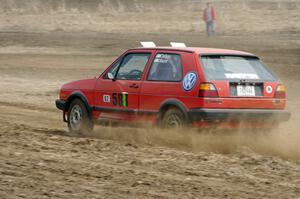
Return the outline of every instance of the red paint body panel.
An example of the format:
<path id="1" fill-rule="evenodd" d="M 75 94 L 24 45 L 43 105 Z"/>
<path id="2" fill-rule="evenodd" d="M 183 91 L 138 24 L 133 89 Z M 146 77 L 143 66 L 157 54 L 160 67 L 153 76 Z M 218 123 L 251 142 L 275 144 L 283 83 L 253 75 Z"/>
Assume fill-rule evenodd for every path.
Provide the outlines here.
<path id="1" fill-rule="evenodd" d="M 87 79 L 71 82 L 64 85 L 62 87 L 60 91 L 60 99 L 65 100 L 67 100 L 69 96 L 76 92 L 82 93 L 86 98 L 87 99 L 90 106 L 94 106 L 94 94 L 95 84 L 97 81 L 97 79 L 95 78 L 90 78 L 92 79 Z"/>
<path id="2" fill-rule="evenodd" d="M 275 82 L 263 82 L 263 96 L 259 97 L 236 97 L 230 96 L 229 81 L 210 81 L 215 87 L 219 97 L 215 98 L 204 98 L 198 97 L 199 87 L 201 83 L 207 82 L 203 68 L 199 60 L 199 55 L 222 54 L 248 56 L 255 56 L 252 54 L 239 51 L 221 49 L 203 48 L 180 48 L 159 47 L 155 48 L 140 48 L 127 51 L 116 60 L 118 60 L 129 53 L 152 53 L 144 69 L 141 80 L 116 80 L 104 79 L 104 76 L 113 64 L 105 70 L 103 74 L 98 78 L 94 78 L 76 81 L 63 85 L 60 92 L 60 99 L 66 102 L 73 93 L 80 93 L 85 97 L 89 106 L 93 108 L 93 115 L 94 119 L 103 118 L 121 120 L 131 122 L 155 122 L 160 109 L 165 102 L 169 100 L 175 100 L 181 104 L 186 111 L 197 108 L 222 109 L 268 109 L 281 110 L 285 109 L 286 99 L 274 99 L 276 89 L 280 82 L 279 80 Z M 180 55 L 181 59 L 181 64 L 183 69 L 182 78 L 189 72 L 194 72 L 198 76 L 194 87 L 189 91 L 184 90 L 182 80 L 177 82 L 148 81 L 147 78 L 152 63 L 157 53 L 167 53 Z M 128 95 L 128 106 L 122 106 L 113 104 L 114 94 L 125 93 Z M 214 126 L 216 123 L 204 122 L 199 121 L 192 123 L 199 127 Z M 218 126 L 228 126 L 233 128 L 239 125 L 233 122 L 220 125 Z M 266 86 L 272 87 L 272 92 L 266 92 Z M 141 112 L 156 114 L 143 115 L 139 114 Z M 262 125 L 257 121 L 257 126 Z M 254 126 L 252 121 L 250 126 Z"/>

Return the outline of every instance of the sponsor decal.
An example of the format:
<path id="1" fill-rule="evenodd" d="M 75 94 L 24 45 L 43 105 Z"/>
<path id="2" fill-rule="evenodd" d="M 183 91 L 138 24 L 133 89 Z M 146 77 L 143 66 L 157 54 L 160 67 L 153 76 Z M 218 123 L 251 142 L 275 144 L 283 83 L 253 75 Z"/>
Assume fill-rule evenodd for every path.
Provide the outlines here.
<path id="1" fill-rule="evenodd" d="M 153 61 L 156 63 L 168 63 L 168 60 L 166 59 L 161 59 L 157 58 Z"/>
<path id="2" fill-rule="evenodd" d="M 157 54 L 154 60 L 155 63 L 169 63 L 167 62 L 171 59 L 171 55 L 165 54 Z"/>
<path id="3" fill-rule="evenodd" d="M 123 92 L 119 93 L 113 93 L 112 96 L 112 101 L 114 106 L 118 106 L 127 107 L 128 105 L 128 93 L 126 92 Z"/>
<path id="4" fill-rule="evenodd" d="M 118 102 L 117 104 L 118 100 L 117 93 L 113 93 L 112 96 L 112 101 L 114 106 L 117 106 Z"/>
<path id="5" fill-rule="evenodd" d="M 271 86 L 267 86 L 266 88 L 266 92 L 269 94 L 271 94 L 273 92 L 273 88 Z"/>
<path id="6" fill-rule="evenodd" d="M 123 107 L 127 107 L 128 105 L 128 93 L 126 92 L 122 92 L 122 103 Z"/>
<path id="7" fill-rule="evenodd" d="M 259 79 L 258 75 L 257 74 L 239 73 L 225 73 L 226 78 L 231 79 Z"/>
<path id="8" fill-rule="evenodd" d="M 110 95 L 103 95 L 103 102 L 106 103 L 110 103 Z"/>
<path id="9" fill-rule="evenodd" d="M 190 72 L 186 74 L 184 78 L 182 83 L 183 87 L 183 88 L 185 91 L 189 91 L 192 90 L 195 85 L 195 84 L 197 80 L 197 76 L 195 72 Z"/>

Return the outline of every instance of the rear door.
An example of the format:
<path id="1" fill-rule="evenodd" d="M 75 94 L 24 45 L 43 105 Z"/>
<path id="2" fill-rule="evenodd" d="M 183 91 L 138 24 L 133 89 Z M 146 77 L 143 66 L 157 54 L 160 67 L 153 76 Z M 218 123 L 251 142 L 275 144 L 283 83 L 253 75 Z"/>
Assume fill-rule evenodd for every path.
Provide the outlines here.
<path id="1" fill-rule="evenodd" d="M 197 95 L 196 91 L 191 88 L 189 91 L 184 90 L 184 88 L 182 84 L 182 80 L 185 74 L 189 72 L 196 72 L 193 53 L 187 52 L 178 51 L 158 50 L 149 68 L 141 89 L 140 110 L 143 111 L 154 112 L 158 112 L 161 105 L 167 100 L 178 100 L 183 104 L 187 104 L 191 97 L 195 97 Z M 198 79 L 196 79 L 194 85 L 199 84 Z"/>
<path id="2" fill-rule="evenodd" d="M 95 98 L 96 110 L 100 111 L 101 113 L 100 117 L 112 119 L 134 119 L 135 114 L 139 107 L 139 97 L 141 86 L 142 79 L 144 75 L 144 71 L 151 57 L 152 51 L 150 50 L 142 50 L 138 51 L 130 51 L 120 58 L 111 66 L 109 70 L 98 79 L 95 90 Z M 109 78 L 109 73 L 115 78 L 112 79 Z"/>

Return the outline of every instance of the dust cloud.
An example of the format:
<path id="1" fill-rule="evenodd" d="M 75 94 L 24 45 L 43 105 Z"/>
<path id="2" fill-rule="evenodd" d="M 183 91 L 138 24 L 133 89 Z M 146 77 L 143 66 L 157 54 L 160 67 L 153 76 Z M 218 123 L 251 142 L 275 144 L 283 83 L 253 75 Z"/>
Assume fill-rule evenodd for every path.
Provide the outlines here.
<path id="1" fill-rule="evenodd" d="M 234 154 L 242 151 L 247 150 L 263 155 L 272 156 L 276 156 L 285 159 L 299 161 L 300 159 L 300 147 L 299 145 L 300 135 L 297 128 L 287 130 L 280 128 L 276 128 L 265 132 L 265 130 L 245 130 L 241 129 L 237 130 L 209 130 L 189 129 L 168 130 L 155 127 L 136 128 L 124 127 L 98 127 L 95 131 L 85 136 L 98 137 L 96 138 L 116 140 L 138 145 L 159 146 L 169 147 L 181 150 L 197 152 L 210 152 L 224 154 Z"/>

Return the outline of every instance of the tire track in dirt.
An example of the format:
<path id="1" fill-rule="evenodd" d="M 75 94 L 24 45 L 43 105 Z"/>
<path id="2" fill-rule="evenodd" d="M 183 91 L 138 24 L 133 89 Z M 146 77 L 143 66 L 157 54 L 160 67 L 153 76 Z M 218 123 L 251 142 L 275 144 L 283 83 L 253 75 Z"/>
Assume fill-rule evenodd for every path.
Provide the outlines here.
<path id="1" fill-rule="evenodd" d="M 29 104 L 24 103 L 12 102 L 0 101 L 0 106 L 5 106 L 23 109 L 27 109 L 33 111 L 40 111 L 53 112 L 57 112 L 57 110 L 53 107 L 54 108 L 42 107 L 36 106 Z M 53 104 L 55 107 L 54 103 Z"/>

